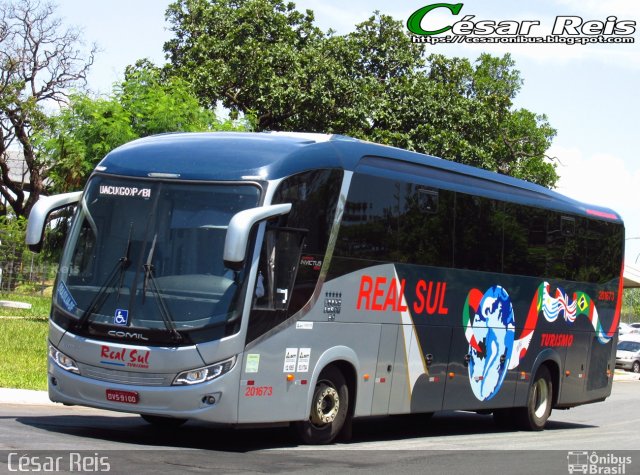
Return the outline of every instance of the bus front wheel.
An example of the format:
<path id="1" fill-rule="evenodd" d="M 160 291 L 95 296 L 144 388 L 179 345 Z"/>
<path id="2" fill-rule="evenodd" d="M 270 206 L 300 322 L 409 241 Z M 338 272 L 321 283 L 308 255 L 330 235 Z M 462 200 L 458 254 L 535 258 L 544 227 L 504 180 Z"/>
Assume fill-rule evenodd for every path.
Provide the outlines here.
<path id="1" fill-rule="evenodd" d="M 542 365 L 537 372 L 532 384 L 529 388 L 527 400 L 527 406 L 523 408 L 517 408 L 517 419 L 522 429 L 529 430 L 538 431 L 543 429 L 551 413 L 553 401 L 553 385 L 551 375 L 547 367 Z"/>
<path id="2" fill-rule="evenodd" d="M 338 436 L 344 425 L 348 415 L 349 395 L 348 387 L 341 371 L 336 367 L 328 367 L 322 371 L 315 387 L 311 403 L 309 418 L 303 422 L 294 422 L 294 428 L 299 438 L 303 443 L 316 445 L 330 443 Z"/>

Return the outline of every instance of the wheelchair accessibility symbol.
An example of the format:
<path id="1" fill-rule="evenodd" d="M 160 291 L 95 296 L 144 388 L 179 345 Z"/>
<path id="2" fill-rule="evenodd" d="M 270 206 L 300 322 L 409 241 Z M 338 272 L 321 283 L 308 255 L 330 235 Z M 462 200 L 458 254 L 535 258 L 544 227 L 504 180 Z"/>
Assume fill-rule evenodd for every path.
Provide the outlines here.
<path id="1" fill-rule="evenodd" d="M 128 310 L 120 309 L 116 309 L 114 319 L 114 324 L 117 325 L 127 325 L 128 323 Z"/>

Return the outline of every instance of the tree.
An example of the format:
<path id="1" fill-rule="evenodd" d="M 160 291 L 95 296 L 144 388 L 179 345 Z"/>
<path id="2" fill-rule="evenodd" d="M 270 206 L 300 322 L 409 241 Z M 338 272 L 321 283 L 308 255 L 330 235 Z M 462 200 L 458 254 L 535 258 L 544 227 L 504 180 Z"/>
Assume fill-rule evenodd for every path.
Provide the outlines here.
<path id="1" fill-rule="evenodd" d="M 377 12 L 347 35 L 337 36 L 331 31 L 323 34 L 314 24 L 313 11 L 297 12 L 293 3 L 286 4 L 281 0 L 177 0 L 167 9 L 167 17 L 175 37 L 164 44 L 170 63 L 165 70 L 189 81 L 203 106 L 212 107 L 220 102 L 234 112 L 255 112 L 258 130 L 300 130 L 343 134 L 431 154 L 530 180 L 546 186 L 553 186 L 557 179 L 554 164 L 544 155 L 556 133 L 544 116 L 524 109 L 514 110 L 513 101 L 523 83 L 510 55 L 500 58 L 482 54 L 473 65 L 469 60 L 435 55 L 425 58 L 423 47 L 411 43 L 400 22 Z"/>
<path id="2" fill-rule="evenodd" d="M 323 35 L 313 24 L 313 16 L 309 10 L 305 15 L 296 11 L 292 3 L 285 4 L 282 0 L 229 0 L 206 1 L 179 0 L 168 7 L 167 15 L 176 37 L 164 45 L 172 63 L 194 87 L 204 106 L 214 109 L 218 102 L 234 112 L 255 112 L 259 129 L 273 129 L 311 104 L 307 95 L 310 91 L 306 84 L 310 79 L 307 71 L 317 56 L 316 48 Z"/>
<path id="3" fill-rule="evenodd" d="M 54 9 L 52 5 L 30 0 L 22 0 L 12 3 L 0 3 L 0 192 L 17 216 L 27 216 L 33 205 L 44 190 L 49 163 L 37 154 L 33 141 L 33 135 L 46 121 L 46 108 L 56 103 L 61 104 L 67 100 L 69 89 L 84 86 L 87 72 L 93 62 L 95 46 L 87 53 L 81 52 L 82 43 L 79 31 L 72 28 L 64 29 L 60 20 L 54 17 Z M 28 170 L 28 187 L 10 175 L 9 152 L 15 149 L 22 151 Z"/>
<path id="4" fill-rule="evenodd" d="M 137 138 L 159 133 L 219 130 L 246 130 L 251 127 L 250 119 L 239 121 L 219 120 L 213 111 L 202 108 L 187 82 L 180 78 L 163 76 L 161 70 L 145 59 L 126 69 L 124 81 L 115 85 L 112 94 L 108 97 L 93 98 L 85 94 L 77 94 L 72 96 L 68 107 L 63 108 L 59 114 L 50 118 L 46 127 L 36 138 L 42 156 L 47 156 L 52 164 L 49 175 L 53 191 L 63 192 L 81 189 L 95 166 L 105 155 L 118 146 Z"/>

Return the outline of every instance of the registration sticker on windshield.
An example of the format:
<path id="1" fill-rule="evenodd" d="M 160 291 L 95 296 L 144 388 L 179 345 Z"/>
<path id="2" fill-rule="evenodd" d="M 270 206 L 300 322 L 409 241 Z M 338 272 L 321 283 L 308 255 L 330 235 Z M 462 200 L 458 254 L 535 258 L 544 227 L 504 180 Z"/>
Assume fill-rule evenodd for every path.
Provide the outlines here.
<path id="1" fill-rule="evenodd" d="M 143 188 L 127 186 L 120 186 L 100 185 L 99 191 L 101 195 L 115 196 L 132 197 L 136 197 L 143 198 L 147 199 L 151 197 L 151 188 Z"/>

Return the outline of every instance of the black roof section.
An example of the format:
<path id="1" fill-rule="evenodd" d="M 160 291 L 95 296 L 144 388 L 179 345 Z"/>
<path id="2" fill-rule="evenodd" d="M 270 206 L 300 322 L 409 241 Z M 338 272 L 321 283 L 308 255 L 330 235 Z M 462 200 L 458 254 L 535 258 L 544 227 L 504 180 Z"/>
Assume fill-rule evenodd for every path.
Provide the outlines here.
<path id="1" fill-rule="evenodd" d="M 338 135 L 279 133 L 210 132 L 206 133 L 181 133 L 157 135 L 133 141 L 113 150 L 99 163 L 98 171 L 116 175 L 144 178 L 170 176 L 186 180 L 208 181 L 273 180 L 308 170 L 323 168 L 338 168 L 351 171 L 357 170 L 380 175 L 401 177 L 409 175 L 428 185 L 525 204 L 544 207 L 604 220 L 621 221 L 620 215 L 609 209 L 584 204 L 541 186 L 507 176 L 427 155 L 372 143 Z"/>

